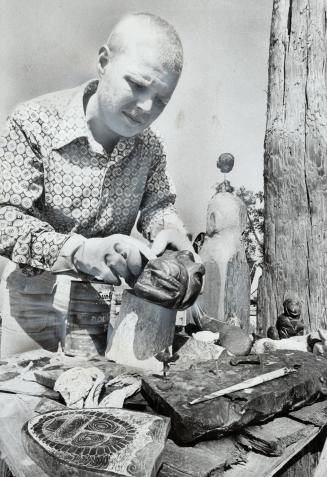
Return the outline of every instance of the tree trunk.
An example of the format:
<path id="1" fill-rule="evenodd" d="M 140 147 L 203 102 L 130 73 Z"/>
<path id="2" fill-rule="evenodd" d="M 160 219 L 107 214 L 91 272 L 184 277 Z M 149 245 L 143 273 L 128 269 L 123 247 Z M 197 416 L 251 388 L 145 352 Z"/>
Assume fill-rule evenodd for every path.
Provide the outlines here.
<path id="1" fill-rule="evenodd" d="M 264 267 L 258 299 L 258 328 L 264 331 L 273 323 L 282 311 L 283 300 L 288 296 L 297 295 L 302 302 L 302 315 L 307 329 L 326 328 L 327 288 L 327 182 L 326 178 L 327 156 L 326 146 L 327 140 L 326 55 L 326 0 L 274 0 L 270 44 L 267 125 L 265 141 L 264 187 L 265 197 L 265 244 Z"/>

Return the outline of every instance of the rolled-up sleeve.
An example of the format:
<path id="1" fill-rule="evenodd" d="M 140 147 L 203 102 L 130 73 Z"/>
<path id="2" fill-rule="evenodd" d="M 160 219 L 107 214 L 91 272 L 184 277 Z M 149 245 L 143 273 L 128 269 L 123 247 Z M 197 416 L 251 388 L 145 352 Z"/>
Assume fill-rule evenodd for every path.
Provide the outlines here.
<path id="1" fill-rule="evenodd" d="M 4 135 L 0 137 L 0 254 L 9 258 L 14 262 L 49 271 L 57 258 L 60 250 L 65 242 L 71 235 L 57 233 L 50 224 L 41 219 L 40 211 L 44 205 L 44 189 L 43 180 L 44 174 L 42 156 L 33 132 L 22 125 L 18 114 L 13 113 L 7 122 Z"/>
<path id="2" fill-rule="evenodd" d="M 183 223 L 176 212 L 175 203 L 176 197 L 175 188 L 167 172 L 167 167 L 166 156 L 161 143 L 159 141 L 153 145 L 153 161 L 147 181 L 140 209 L 140 215 L 137 226 L 138 230 L 142 233 L 145 238 L 152 241 L 159 231 L 168 228 L 173 228 L 178 230 L 186 235 L 186 230 Z"/>

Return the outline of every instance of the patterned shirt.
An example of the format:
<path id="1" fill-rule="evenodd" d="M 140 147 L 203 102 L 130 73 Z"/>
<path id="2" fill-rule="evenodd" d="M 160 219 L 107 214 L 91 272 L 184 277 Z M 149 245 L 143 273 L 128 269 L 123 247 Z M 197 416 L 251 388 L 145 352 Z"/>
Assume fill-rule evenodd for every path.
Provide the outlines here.
<path id="1" fill-rule="evenodd" d="M 66 241 L 77 234 L 87 237 L 100 237 L 118 233 L 127 235 L 131 232 L 139 211 L 138 228 L 147 239 L 153 239 L 158 231 L 168 226 L 183 229 L 174 209 L 175 195 L 171 182 L 166 172 L 166 159 L 161 142 L 149 128 L 136 137 L 120 139 L 110 155 L 92 137 L 86 122 L 83 103 L 96 91 L 98 82 L 94 80 L 81 87 L 48 94 L 19 105 L 8 119 L 5 133 L 0 139 L 0 254 L 11 258 L 14 262 L 39 269 L 51 271 Z"/>

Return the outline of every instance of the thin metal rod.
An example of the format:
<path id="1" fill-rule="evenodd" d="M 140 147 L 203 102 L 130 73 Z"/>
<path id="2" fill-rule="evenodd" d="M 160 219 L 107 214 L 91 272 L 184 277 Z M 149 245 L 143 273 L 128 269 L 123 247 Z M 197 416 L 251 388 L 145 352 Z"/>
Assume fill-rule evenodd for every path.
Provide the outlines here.
<path id="1" fill-rule="evenodd" d="M 295 372 L 295 368 L 288 368 L 284 367 L 268 373 L 263 374 L 239 383 L 223 389 L 214 392 L 189 402 L 190 405 L 192 405 L 209 400 L 237 391 L 253 387 L 263 383 L 289 374 Z"/>

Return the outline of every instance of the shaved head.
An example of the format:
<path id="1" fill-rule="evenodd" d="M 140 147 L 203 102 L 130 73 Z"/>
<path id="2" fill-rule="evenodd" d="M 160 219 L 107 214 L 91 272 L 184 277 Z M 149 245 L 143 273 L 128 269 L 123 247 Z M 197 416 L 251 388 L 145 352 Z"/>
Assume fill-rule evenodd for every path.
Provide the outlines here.
<path id="1" fill-rule="evenodd" d="M 156 50 L 163 64 L 167 69 L 180 75 L 183 64 L 183 50 L 180 38 L 172 25 L 160 17 L 149 13 L 136 13 L 125 16 L 117 23 L 107 41 L 107 45 L 113 58 L 117 54 L 126 52 L 128 49 L 137 44 L 139 48 L 153 46 Z"/>
<path id="2" fill-rule="evenodd" d="M 182 44 L 175 30 L 168 22 L 157 16 L 146 13 L 136 13 L 124 17 L 116 24 L 106 44 L 99 49 L 97 67 L 99 80 L 97 90 L 90 99 L 87 106 L 88 124 L 96 138 L 107 150 L 112 150 L 112 145 L 121 137 L 132 137 L 141 133 L 155 121 L 168 104 L 178 82 L 182 68 L 183 60 Z"/>

